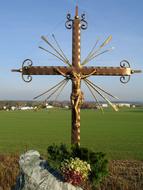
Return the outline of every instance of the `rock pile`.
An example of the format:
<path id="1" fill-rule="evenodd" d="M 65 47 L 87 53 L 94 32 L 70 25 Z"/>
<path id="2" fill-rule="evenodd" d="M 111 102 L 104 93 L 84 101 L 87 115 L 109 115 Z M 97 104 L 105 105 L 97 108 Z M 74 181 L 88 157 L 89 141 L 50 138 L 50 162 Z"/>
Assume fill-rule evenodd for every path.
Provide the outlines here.
<path id="1" fill-rule="evenodd" d="M 54 170 L 48 165 L 47 161 L 41 159 L 40 156 L 39 152 L 31 150 L 20 156 L 20 162 L 19 160 L 20 168 L 20 173 L 18 177 L 16 185 L 15 190 L 82 190 L 82 188 L 73 186 L 73 185 L 64 182 L 62 177 L 58 172 Z"/>

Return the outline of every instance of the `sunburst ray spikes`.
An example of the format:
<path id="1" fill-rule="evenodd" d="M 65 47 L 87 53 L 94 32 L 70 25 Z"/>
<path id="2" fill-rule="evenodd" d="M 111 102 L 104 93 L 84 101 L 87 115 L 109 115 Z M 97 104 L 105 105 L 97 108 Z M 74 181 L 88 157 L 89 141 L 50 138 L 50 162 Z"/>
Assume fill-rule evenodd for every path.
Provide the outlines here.
<path id="1" fill-rule="evenodd" d="M 39 48 L 45 51 L 54 56 L 60 60 L 65 63 L 63 59 L 57 55 L 42 47 L 40 45 Z"/>
<path id="2" fill-rule="evenodd" d="M 58 92 L 58 94 L 57 94 L 56 98 L 58 98 L 58 96 L 60 95 L 61 91 L 62 91 L 66 85 L 68 81 L 68 79 L 64 79 L 63 83 L 59 86 L 45 99 L 48 100 L 55 94 Z M 58 91 L 59 91 L 59 92 Z"/>
<path id="3" fill-rule="evenodd" d="M 87 56 L 83 61 L 81 65 L 87 64 L 86 63 L 87 61 L 92 54 L 96 47 L 99 41 L 99 39 L 97 39 L 96 42 L 91 50 Z"/>
<path id="4" fill-rule="evenodd" d="M 53 33 L 52 36 L 56 44 L 64 58 L 65 58 L 66 62 L 70 67 L 71 65 L 68 59 L 63 51 L 60 46 L 57 40 L 56 39 L 55 35 Z"/>
<path id="5" fill-rule="evenodd" d="M 111 97 L 116 99 L 119 100 L 119 98 L 115 96 L 114 96 L 108 92 L 104 90 L 100 87 L 96 85 L 90 81 L 91 80 L 85 79 L 90 83 L 92 84 L 90 85 L 92 85 L 96 88 L 97 88 L 101 91 L 108 95 L 108 96 L 112 96 Z"/>
<path id="6" fill-rule="evenodd" d="M 69 63 L 69 61 L 67 61 L 67 59 L 47 39 L 45 36 L 41 36 L 41 39 L 44 40 L 49 45 L 50 48 L 52 48 L 55 51 L 56 54 L 53 53 L 54 56 L 56 55 L 57 58 L 59 58 L 60 55 L 60 60 L 62 60 L 65 64 L 68 64 L 70 66 L 72 65 Z M 48 51 L 47 51 L 48 52 Z M 57 55 L 56 54 L 57 54 Z"/>
<path id="7" fill-rule="evenodd" d="M 104 111 L 101 105 L 96 97 L 93 92 L 92 89 L 86 81 L 85 79 L 84 82 L 91 93 L 93 97 L 97 103 L 101 111 L 104 112 Z"/>
<path id="8" fill-rule="evenodd" d="M 92 48 L 92 50 L 87 57 L 82 63 L 82 65 L 85 65 L 86 64 L 93 59 L 99 55 L 100 55 L 109 51 L 111 50 L 106 50 L 101 53 L 97 54 L 98 52 L 110 42 L 112 38 L 111 34 L 97 49 L 97 50 L 94 51 L 95 48 Z M 98 40 L 97 41 L 98 43 Z"/>
<path id="9" fill-rule="evenodd" d="M 56 101 L 60 95 L 61 93 L 62 92 L 69 81 L 69 79 L 66 79 L 65 82 L 61 87 L 57 95 L 56 96 L 54 101 Z"/>
<path id="10" fill-rule="evenodd" d="M 113 47 L 109 48 L 111 49 L 104 50 L 104 51 L 97 54 L 96 53 L 91 57 L 88 59 L 88 63 L 89 62 L 95 58 L 103 54 L 113 50 L 115 48 Z"/>
<path id="11" fill-rule="evenodd" d="M 116 105 L 114 104 L 102 94 L 100 93 L 102 92 L 98 92 L 100 91 L 96 89 L 93 85 L 94 84 L 91 84 L 86 78 L 85 81 L 90 85 L 88 86 L 92 86 L 90 87 L 101 96 L 115 111 L 118 111 L 118 109 Z"/>
<path id="12" fill-rule="evenodd" d="M 63 79 L 63 80 L 59 82 L 59 83 L 55 85 L 51 88 L 46 91 L 35 97 L 33 98 L 36 99 L 46 94 L 52 90 L 56 88 L 57 88 L 62 85 L 65 80 L 66 80 L 68 79 Z"/>
<path id="13" fill-rule="evenodd" d="M 112 35 L 110 35 L 100 46 L 99 48 L 102 48 L 109 43 L 112 39 Z"/>

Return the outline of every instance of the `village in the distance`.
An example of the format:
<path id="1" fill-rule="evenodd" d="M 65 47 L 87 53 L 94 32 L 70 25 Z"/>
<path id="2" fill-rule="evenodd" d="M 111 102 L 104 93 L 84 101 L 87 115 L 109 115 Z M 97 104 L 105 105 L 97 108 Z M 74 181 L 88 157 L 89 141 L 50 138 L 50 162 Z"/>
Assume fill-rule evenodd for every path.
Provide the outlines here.
<path id="1" fill-rule="evenodd" d="M 55 108 L 62 108 L 69 109 L 71 108 L 70 101 L 34 101 L 0 101 L 0 110 L 4 111 L 8 111 L 25 110 L 31 110 L 35 111 L 42 110 L 47 110 Z M 100 107 L 96 102 L 88 101 L 86 103 L 85 101 L 81 107 L 81 109 L 93 109 L 97 110 L 101 108 L 101 107 L 105 109 L 110 107 L 107 103 L 103 102 L 100 102 Z M 125 101 L 123 102 L 114 102 L 115 105 L 119 108 L 143 108 L 143 102 L 129 102 Z"/>

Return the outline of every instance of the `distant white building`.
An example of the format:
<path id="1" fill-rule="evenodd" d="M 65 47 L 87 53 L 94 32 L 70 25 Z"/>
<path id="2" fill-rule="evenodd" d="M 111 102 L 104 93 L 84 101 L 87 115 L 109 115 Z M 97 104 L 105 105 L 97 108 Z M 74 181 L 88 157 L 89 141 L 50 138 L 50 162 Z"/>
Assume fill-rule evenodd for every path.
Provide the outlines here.
<path id="1" fill-rule="evenodd" d="M 108 104 L 102 104 L 103 109 L 104 108 L 107 108 L 108 106 Z"/>
<path id="2" fill-rule="evenodd" d="M 49 109 L 53 108 L 53 106 L 52 106 L 47 103 L 46 104 L 46 108 Z"/>
<path id="3" fill-rule="evenodd" d="M 13 106 L 11 108 L 12 111 L 16 110 L 16 108 L 17 107 Z"/>
<path id="4" fill-rule="evenodd" d="M 3 106 L 3 109 L 6 110 L 8 108 L 5 106 Z"/>
<path id="5" fill-rule="evenodd" d="M 25 106 L 23 107 L 21 107 L 20 110 L 33 110 L 34 108 L 33 107 Z"/>
<path id="6" fill-rule="evenodd" d="M 118 106 L 121 107 L 126 107 L 130 108 L 132 106 L 128 103 L 119 103 Z"/>

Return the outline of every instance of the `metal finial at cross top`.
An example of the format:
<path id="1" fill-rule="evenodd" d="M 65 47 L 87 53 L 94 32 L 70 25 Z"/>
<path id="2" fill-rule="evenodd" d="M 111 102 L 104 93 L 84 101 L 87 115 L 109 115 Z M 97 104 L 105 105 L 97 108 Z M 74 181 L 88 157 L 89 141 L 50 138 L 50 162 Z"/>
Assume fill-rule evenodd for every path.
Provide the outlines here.
<path id="1" fill-rule="evenodd" d="M 33 79 L 31 75 L 61 75 L 65 78 L 52 88 L 34 98 L 37 98 L 49 92 L 54 91 L 47 97 L 49 98 L 58 91 L 61 92 L 70 79 L 72 83 L 71 102 L 72 123 L 71 134 L 71 143 L 80 145 L 80 108 L 83 102 L 84 96 L 83 98 L 83 93 L 81 90 L 81 81 L 83 81 L 86 85 L 99 106 L 101 109 L 101 106 L 95 94 L 95 93 L 99 95 L 111 105 L 113 109 L 117 111 L 117 107 L 112 103 L 110 101 L 106 96 L 107 95 L 111 97 L 116 98 L 116 97 L 107 92 L 100 87 L 91 82 L 87 77 L 94 76 L 120 76 L 120 80 L 122 83 L 126 83 L 129 81 L 131 74 L 142 72 L 139 70 L 132 70 L 128 61 L 124 60 L 120 62 L 120 67 L 99 67 L 91 66 L 89 67 L 83 66 L 98 56 L 111 50 L 109 49 L 101 51 L 111 40 L 113 36 L 109 36 L 98 48 L 95 47 L 99 44 L 99 40 L 97 40 L 94 46 L 85 59 L 81 62 L 80 52 L 81 54 L 80 41 L 81 41 L 80 36 L 81 29 L 84 30 L 87 28 L 87 23 L 85 19 L 85 14 L 83 14 L 79 18 L 78 11 L 78 7 L 76 6 L 75 16 L 73 20 L 68 12 L 67 16 L 67 20 L 65 24 L 67 29 L 72 29 L 72 64 L 68 59 L 62 50 L 59 44 L 54 35 L 52 35 L 56 46 L 52 45 L 47 38 L 43 36 L 41 37 L 51 50 L 51 51 L 44 48 L 39 46 L 39 48 L 51 54 L 68 66 L 33 66 L 31 59 L 26 59 L 23 63 L 21 69 L 11 71 L 22 73 L 22 77 L 24 81 L 29 82 Z M 24 77 L 27 76 L 27 78 Z"/>

